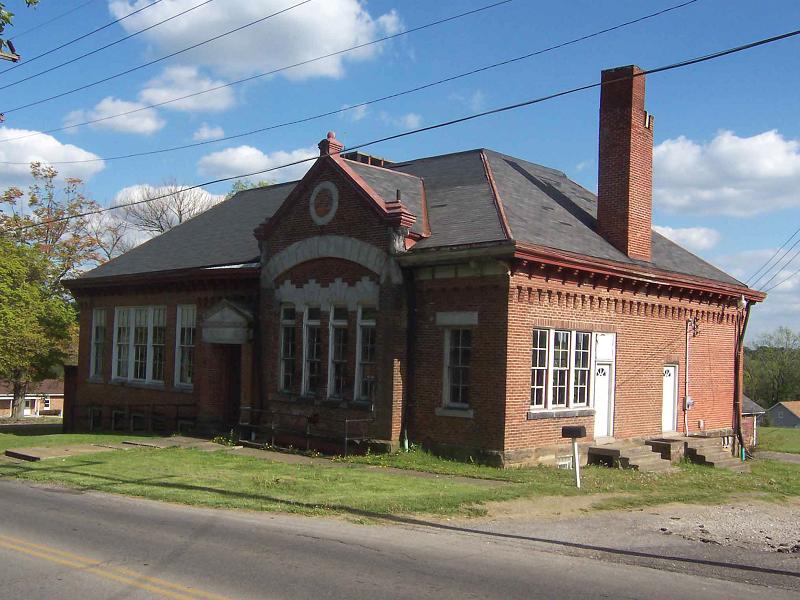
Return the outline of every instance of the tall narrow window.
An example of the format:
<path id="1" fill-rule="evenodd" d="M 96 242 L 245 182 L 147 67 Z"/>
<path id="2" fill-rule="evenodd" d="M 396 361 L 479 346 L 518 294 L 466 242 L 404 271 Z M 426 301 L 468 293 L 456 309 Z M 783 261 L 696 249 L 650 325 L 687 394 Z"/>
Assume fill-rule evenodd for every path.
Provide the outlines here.
<path id="1" fill-rule="evenodd" d="M 116 312 L 115 339 L 115 351 L 114 374 L 115 377 L 127 379 L 129 372 L 130 321 L 130 309 L 126 308 L 119 308 Z"/>
<path id="2" fill-rule="evenodd" d="M 149 379 L 155 381 L 164 382 L 165 361 L 166 357 L 165 351 L 166 335 L 166 307 L 154 307 L 152 313 L 152 334 L 151 338 L 152 356 L 152 371 Z"/>
<path id="3" fill-rule="evenodd" d="M 147 308 L 135 308 L 134 313 L 133 342 L 133 371 L 132 378 L 138 380 L 147 380 L 148 351 L 148 314 L 149 312 Z"/>
<path id="4" fill-rule="evenodd" d="M 590 375 L 590 347 L 591 334 L 586 332 L 575 332 L 574 357 L 574 369 L 572 395 L 572 406 L 585 406 L 588 404 Z"/>
<path id="5" fill-rule="evenodd" d="M 446 333 L 446 395 L 446 405 L 461 407 L 468 407 L 470 402 L 469 391 L 469 381 L 471 357 L 472 333 L 470 329 L 448 329 Z"/>
<path id="6" fill-rule="evenodd" d="M 329 381 L 328 386 L 328 395 L 335 398 L 343 398 L 347 387 L 348 376 L 347 367 L 348 327 L 348 312 L 346 308 L 340 307 L 332 307 L 330 313 Z"/>
<path id="7" fill-rule="evenodd" d="M 304 340 L 304 395 L 315 396 L 319 394 L 322 381 L 322 343 L 320 323 L 320 307 L 307 307 L 305 315 Z"/>
<path id="8" fill-rule="evenodd" d="M 286 306 L 281 308 L 280 363 L 280 387 L 282 391 L 289 392 L 293 390 L 295 378 L 296 344 L 295 332 L 296 320 L 296 312 L 294 307 L 290 306 Z"/>
<path id="9" fill-rule="evenodd" d="M 196 317 L 196 306 L 192 305 L 178 305 L 177 318 L 176 355 L 176 384 L 181 385 L 193 385 L 193 372 L 195 341 Z"/>
<path id="10" fill-rule="evenodd" d="M 553 341 L 552 398 L 552 407 L 565 407 L 567 404 L 567 398 L 570 364 L 570 343 L 571 331 L 554 331 Z"/>
<path id="11" fill-rule="evenodd" d="M 103 308 L 97 308 L 93 310 L 92 321 L 92 339 L 90 367 L 90 376 L 98 378 L 103 376 L 105 345 L 106 323 L 106 310 Z"/>
<path id="12" fill-rule="evenodd" d="M 544 408 L 546 400 L 546 391 L 548 364 L 548 347 L 549 331 L 542 329 L 534 329 L 532 337 L 532 356 L 531 379 L 531 397 L 530 401 L 533 408 Z"/>
<path id="13" fill-rule="evenodd" d="M 376 308 L 360 307 L 358 314 L 357 376 L 356 392 L 357 400 L 373 402 L 376 389 Z"/>

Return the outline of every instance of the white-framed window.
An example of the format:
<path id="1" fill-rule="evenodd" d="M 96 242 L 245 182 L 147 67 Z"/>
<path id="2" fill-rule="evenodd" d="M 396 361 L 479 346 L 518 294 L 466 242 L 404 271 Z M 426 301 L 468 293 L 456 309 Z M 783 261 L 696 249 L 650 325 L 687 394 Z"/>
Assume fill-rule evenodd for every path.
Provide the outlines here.
<path id="1" fill-rule="evenodd" d="M 549 330 L 541 329 L 534 329 L 532 336 L 532 345 L 531 384 L 531 397 L 530 402 L 532 408 L 544 408 L 547 394 L 547 377 L 549 361 L 548 349 L 549 347 Z"/>
<path id="2" fill-rule="evenodd" d="M 470 402 L 470 373 L 472 342 L 472 330 L 465 328 L 449 328 L 445 330 L 444 359 L 444 380 L 443 391 L 445 408 L 449 407 L 458 408 L 469 408 Z"/>
<path id="3" fill-rule="evenodd" d="M 113 378 L 135 381 L 156 382 L 162 383 L 164 379 L 166 308 L 162 306 L 146 306 L 144 307 L 119 307 L 115 310 Z"/>
<path id="4" fill-rule="evenodd" d="M 575 407 L 588 407 L 591 403 L 592 333 L 588 332 L 569 330 L 535 328 L 532 333 L 531 360 L 531 410 L 556 409 L 563 409 Z"/>
<path id="5" fill-rule="evenodd" d="M 355 395 L 357 400 L 373 402 L 376 389 L 376 318 L 377 312 L 374 307 L 359 306 L 357 316 L 357 342 Z"/>
<path id="6" fill-rule="evenodd" d="M 328 387 L 328 396 L 334 398 L 343 398 L 347 392 L 348 384 L 348 312 L 346 307 L 340 307 L 332 306 L 330 310 L 329 327 Z"/>
<path id="7" fill-rule="evenodd" d="M 320 307 L 306 307 L 304 313 L 303 340 L 303 366 L 302 395 L 315 396 L 319 395 L 322 382 L 322 335 L 320 323 L 321 311 Z"/>
<path id="8" fill-rule="evenodd" d="M 294 390 L 296 363 L 296 311 L 294 306 L 282 306 L 281 311 L 280 336 L 280 387 L 281 391 L 288 392 Z"/>
<path id="9" fill-rule="evenodd" d="M 188 386 L 193 385 L 193 372 L 197 313 L 195 305 L 181 305 L 177 307 L 176 330 L 175 384 L 181 386 Z"/>
<path id="10" fill-rule="evenodd" d="M 51 406 L 51 404 L 49 396 L 44 396 L 43 399 L 43 407 L 45 410 L 49 410 Z"/>
<path id="11" fill-rule="evenodd" d="M 103 374 L 105 347 L 106 321 L 106 310 L 103 308 L 94 308 L 92 315 L 92 338 L 91 342 L 90 377 L 100 378 Z"/>

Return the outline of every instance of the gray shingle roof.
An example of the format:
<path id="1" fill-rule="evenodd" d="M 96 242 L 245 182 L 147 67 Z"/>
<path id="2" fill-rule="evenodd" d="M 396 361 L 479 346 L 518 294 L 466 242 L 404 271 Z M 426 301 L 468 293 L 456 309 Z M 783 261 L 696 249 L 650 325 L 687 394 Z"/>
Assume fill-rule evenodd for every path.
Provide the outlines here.
<path id="1" fill-rule="evenodd" d="M 82 275 L 81 279 L 145 273 L 211 266 L 237 264 L 258 261 L 259 257 L 258 243 L 253 234 L 254 229 L 277 210 L 297 183 L 288 183 L 243 191 L 161 235 L 150 240 L 122 255 Z"/>
<path id="2" fill-rule="evenodd" d="M 386 201 L 392 201 L 400 188 L 403 202 L 418 217 L 413 230 L 421 233 L 423 201 L 427 204 L 431 235 L 416 244 L 410 253 L 431 248 L 506 241 L 507 239 L 482 156 L 486 157 L 509 226 L 511 240 L 630 265 L 647 266 L 734 285 L 744 285 L 725 273 L 657 233 L 652 234 L 652 263 L 633 260 L 615 248 L 596 232 L 596 196 L 569 179 L 561 172 L 489 150 L 470 151 L 419 159 L 382 168 L 348 160 L 347 164 Z M 298 182 L 244 191 L 174 229 L 85 274 L 82 279 L 251 262 L 258 259 L 258 246 L 252 230 L 276 211 Z"/>
<path id="3" fill-rule="evenodd" d="M 766 410 L 754 401 L 747 396 L 743 396 L 742 407 L 742 413 L 749 415 L 756 415 L 765 414 Z"/>
<path id="4" fill-rule="evenodd" d="M 422 216 L 423 202 L 423 184 L 421 178 L 383 168 L 368 165 L 355 161 L 346 160 L 347 166 L 357 173 L 386 203 L 396 199 L 397 191 L 401 191 L 401 201 L 417 218 L 411 230 L 416 233 L 422 233 L 424 228 Z"/>

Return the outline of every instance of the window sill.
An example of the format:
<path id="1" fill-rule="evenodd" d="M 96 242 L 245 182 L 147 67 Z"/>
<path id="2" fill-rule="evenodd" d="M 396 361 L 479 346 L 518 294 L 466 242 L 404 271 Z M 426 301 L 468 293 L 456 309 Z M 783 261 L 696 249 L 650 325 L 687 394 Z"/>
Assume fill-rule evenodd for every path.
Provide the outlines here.
<path id="1" fill-rule="evenodd" d="M 179 383 L 174 385 L 174 387 L 175 391 L 183 393 L 193 393 L 194 389 L 193 384 L 181 384 Z"/>
<path id="2" fill-rule="evenodd" d="M 595 410 L 591 408 L 577 408 L 573 409 L 545 410 L 532 411 L 528 411 L 526 416 L 527 420 L 555 419 L 562 418 L 568 418 L 594 416 Z"/>
<path id="3" fill-rule="evenodd" d="M 103 376 L 91 376 L 86 379 L 86 383 L 101 384 L 105 383 L 105 380 L 101 377 Z"/>
<path id="4" fill-rule="evenodd" d="M 448 407 L 440 407 L 435 410 L 436 416 L 451 417 L 466 418 L 470 418 L 470 419 L 474 417 L 474 413 L 473 409 L 466 408 Z"/>
<path id="5" fill-rule="evenodd" d="M 122 379 L 113 379 L 109 382 L 113 385 L 116 385 L 124 387 L 129 387 L 146 389 L 157 390 L 165 390 L 166 388 L 165 384 L 161 382 L 134 381 Z"/>

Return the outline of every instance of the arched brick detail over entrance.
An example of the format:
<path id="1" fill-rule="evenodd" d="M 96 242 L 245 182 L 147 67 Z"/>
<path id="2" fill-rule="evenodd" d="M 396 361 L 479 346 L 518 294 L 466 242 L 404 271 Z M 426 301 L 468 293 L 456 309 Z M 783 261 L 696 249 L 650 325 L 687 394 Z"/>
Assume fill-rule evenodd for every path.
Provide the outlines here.
<path id="1" fill-rule="evenodd" d="M 295 243 L 267 260 L 262 269 L 262 284 L 274 288 L 275 277 L 301 263 L 322 258 L 336 258 L 353 262 L 361 265 L 380 276 L 380 282 L 389 282 L 396 285 L 402 283 L 402 275 L 396 261 L 386 253 L 372 245 L 350 237 L 330 235 L 307 238 Z"/>

